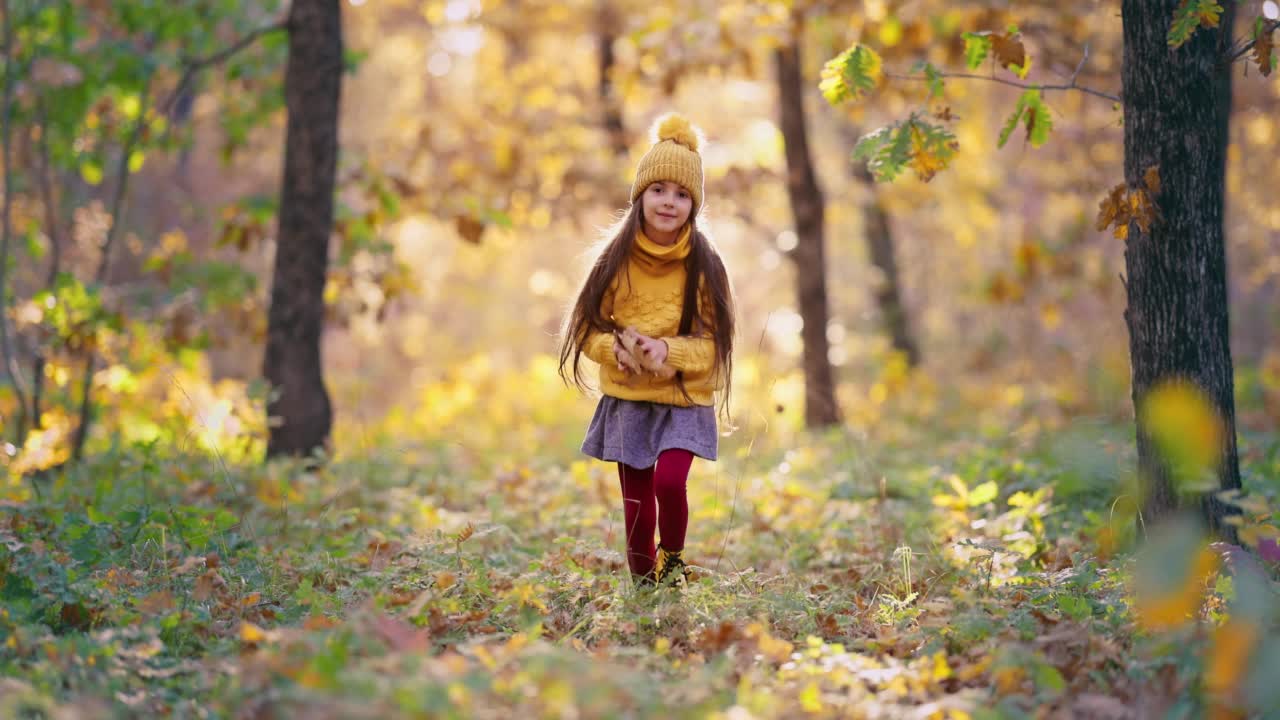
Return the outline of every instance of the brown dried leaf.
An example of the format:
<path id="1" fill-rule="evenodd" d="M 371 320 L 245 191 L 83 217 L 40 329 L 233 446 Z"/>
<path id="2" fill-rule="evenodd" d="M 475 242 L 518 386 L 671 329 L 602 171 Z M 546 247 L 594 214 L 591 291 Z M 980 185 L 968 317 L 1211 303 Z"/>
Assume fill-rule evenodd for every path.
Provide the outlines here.
<path id="1" fill-rule="evenodd" d="M 1143 233 L 1149 233 L 1156 217 L 1156 208 L 1146 190 L 1137 189 L 1130 192 L 1130 200 L 1131 216 L 1138 224 Z"/>
<path id="2" fill-rule="evenodd" d="M 469 523 L 457 533 L 454 541 L 460 544 L 466 541 L 473 536 L 475 532 L 475 528 L 473 524 Z"/>
<path id="3" fill-rule="evenodd" d="M 1024 67 L 1027 61 L 1025 45 L 1015 36 L 1000 34 L 991 35 L 993 53 L 998 62 L 1005 68 Z"/>
<path id="4" fill-rule="evenodd" d="M 324 615 L 316 614 L 312 614 L 307 617 L 303 624 L 304 630 L 315 631 L 329 629 L 340 625 L 339 621 Z"/>
<path id="5" fill-rule="evenodd" d="M 1272 57 L 1274 49 L 1274 37 L 1273 32 L 1264 32 L 1256 40 L 1253 50 L 1253 56 L 1259 67 L 1260 71 L 1264 77 L 1270 75 L 1272 68 Z"/>
<path id="6" fill-rule="evenodd" d="M 216 594 L 219 589 L 225 585 L 225 580 L 220 576 L 215 568 L 211 568 L 197 578 L 192 591 L 192 598 L 198 601 L 208 600 Z"/>
<path id="7" fill-rule="evenodd" d="M 697 647 L 701 651 L 709 653 L 721 652 L 738 639 L 741 634 L 737 626 L 729 621 L 722 621 L 719 626 L 704 629 L 699 633 Z"/>
<path id="8" fill-rule="evenodd" d="M 167 590 L 162 590 L 151 593 L 143 598 L 139 603 L 138 607 L 143 614 L 150 615 L 160 615 L 174 608 L 176 603 L 171 593 Z"/>
<path id="9" fill-rule="evenodd" d="M 485 224 L 470 216 L 466 215 L 458 215 L 455 220 L 456 229 L 459 235 L 466 241 L 473 244 L 479 244 L 485 229 Z"/>
<path id="10" fill-rule="evenodd" d="M 1105 230 L 1113 224 L 1125 217 L 1124 213 L 1126 212 L 1124 203 L 1125 185 L 1121 183 L 1112 188 L 1107 197 L 1100 202 L 1096 225 L 1096 229 L 1100 232 Z"/>
<path id="11" fill-rule="evenodd" d="M 1151 196 L 1154 197 L 1160 193 L 1161 186 L 1161 182 L 1158 165 L 1153 165 L 1147 169 L 1144 175 L 1144 182 Z"/>
<path id="12" fill-rule="evenodd" d="M 431 648 L 430 633 L 426 628 L 420 628 L 398 618 L 389 616 L 378 616 L 372 622 L 375 633 L 395 652 L 421 652 Z"/>

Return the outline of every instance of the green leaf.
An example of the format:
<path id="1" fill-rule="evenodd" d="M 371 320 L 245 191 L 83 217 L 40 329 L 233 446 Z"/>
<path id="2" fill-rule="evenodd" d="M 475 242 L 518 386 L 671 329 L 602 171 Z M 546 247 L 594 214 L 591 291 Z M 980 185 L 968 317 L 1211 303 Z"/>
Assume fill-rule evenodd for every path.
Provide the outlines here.
<path id="1" fill-rule="evenodd" d="M 1027 139 L 1033 147 L 1038 148 L 1046 143 L 1053 128 L 1052 116 L 1048 107 L 1043 101 L 1041 91 L 1037 88 L 1032 88 L 1025 91 L 1020 97 L 1014 111 L 1007 120 L 999 136 L 998 147 L 1003 148 L 1020 122 L 1026 126 Z"/>
<path id="2" fill-rule="evenodd" d="M 1017 126 L 1025 109 L 1025 104 L 1024 99 L 1020 98 L 1013 113 L 1007 120 L 1001 131 L 998 142 L 998 147 L 1003 148 L 1007 143 L 1013 131 Z"/>
<path id="3" fill-rule="evenodd" d="M 977 69 L 988 56 L 992 48 L 992 40 L 988 33 L 980 33 L 966 32 L 963 36 L 965 47 L 966 66 L 971 70 Z"/>
<path id="4" fill-rule="evenodd" d="M 1039 89 L 1033 89 L 1025 92 L 1023 96 L 1027 98 L 1027 115 L 1025 121 L 1027 125 L 1028 139 L 1034 148 L 1039 148 L 1045 144 L 1053 127 L 1052 117 L 1048 107 L 1044 103 Z"/>
<path id="5" fill-rule="evenodd" d="M 830 104 L 836 105 L 847 100 L 859 100 L 874 89 L 881 76 L 882 64 L 880 56 L 872 50 L 862 45 L 854 45 L 826 63 L 821 72 L 820 90 Z"/>
<path id="6" fill-rule="evenodd" d="M 1221 16 L 1225 9 L 1215 0 L 1182 0 L 1181 4 L 1175 9 L 1173 21 L 1168 34 L 1167 42 L 1170 47 L 1177 48 L 1189 41 L 1192 36 L 1199 27 L 1217 27 Z"/>
<path id="7" fill-rule="evenodd" d="M 894 180 L 903 169 L 910 166 L 922 180 L 928 181 L 937 171 L 945 168 L 956 151 L 955 135 L 944 127 L 927 122 L 917 113 L 913 113 L 908 119 L 885 127 L 863 137 L 854 148 L 853 157 L 854 161 L 865 160 L 877 181 L 886 182 Z"/>
<path id="8" fill-rule="evenodd" d="M 347 74 L 353 75 L 358 71 L 359 67 L 370 54 L 366 51 L 358 51 L 351 49 L 345 49 L 343 58 L 344 70 Z"/>
<path id="9" fill-rule="evenodd" d="M 905 122 L 885 127 L 863 137 L 855 147 L 853 154 L 854 160 L 865 160 L 877 181 L 885 182 L 894 180 L 909 160 L 910 139 L 908 130 L 904 128 Z"/>
<path id="10" fill-rule="evenodd" d="M 969 494 L 968 503 L 970 507 L 976 507 L 992 501 L 998 496 L 998 485 L 993 481 L 988 481 L 977 486 L 972 489 Z"/>
<path id="11" fill-rule="evenodd" d="M 45 246 L 41 241 L 41 237 L 34 227 L 33 229 L 25 234 L 26 252 L 32 259 L 41 260 L 45 254 Z"/>
<path id="12" fill-rule="evenodd" d="M 1035 679 L 1035 683 L 1038 688 L 1046 689 L 1056 694 L 1062 691 L 1066 688 L 1066 684 L 1065 680 L 1059 671 L 1054 666 L 1047 663 L 1039 663 L 1036 668 Z"/>
<path id="13" fill-rule="evenodd" d="M 1086 598 L 1073 595 L 1059 595 L 1057 599 L 1058 609 L 1074 621 L 1081 621 L 1091 616 L 1092 610 L 1089 602 Z"/>
<path id="14" fill-rule="evenodd" d="M 929 92 L 927 97 L 931 99 L 944 96 L 944 82 L 942 73 L 938 68 L 928 61 L 920 61 L 913 66 L 912 73 L 923 73 L 925 77 Z"/>

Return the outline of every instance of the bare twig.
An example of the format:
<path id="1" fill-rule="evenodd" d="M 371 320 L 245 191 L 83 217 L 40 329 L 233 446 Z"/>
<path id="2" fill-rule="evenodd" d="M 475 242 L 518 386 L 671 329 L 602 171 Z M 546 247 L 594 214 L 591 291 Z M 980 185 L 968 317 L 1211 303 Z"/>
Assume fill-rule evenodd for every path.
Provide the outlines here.
<path id="1" fill-rule="evenodd" d="M 1071 77 L 1070 86 L 1075 87 L 1077 79 L 1088 59 L 1090 45 L 1086 43 L 1082 57 Z"/>
<path id="2" fill-rule="evenodd" d="M 169 114 L 176 102 L 188 88 L 197 73 L 204 69 L 224 62 L 251 45 L 262 37 L 273 32 L 287 30 L 287 20 L 281 20 L 266 26 L 254 30 L 222 50 L 201 58 L 187 58 L 183 60 L 183 73 L 176 87 L 159 106 L 162 113 Z"/>
<path id="3" fill-rule="evenodd" d="M 1257 38 L 1249 40 L 1239 47 L 1231 51 L 1226 58 L 1226 64 L 1233 63 L 1253 49 L 1257 43 Z M 1278 28 L 1280 28 L 1280 18 L 1266 23 L 1258 37 L 1272 33 Z"/>
<path id="4" fill-rule="evenodd" d="M 1120 97 L 1077 84 L 1074 77 L 1071 83 L 1063 85 L 1043 85 L 1027 83 L 1022 83 L 994 76 L 964 73 L 939 72 L 939 77 L 954 79 L 971 79 L 984 80 L 1023 89 L 1037 89 L 1043 91 L 1067 91 L 1074 90 L 1118 103 L 1123 103 Z M 903 80 L 914 81 L 929 81 L 928 77 L 924 75 L 910 75 L 894 73 L 885 73 L 886 77 Z"/>
<path id="5" fill-rule="evenodd" d="M 13 186 L 11 147 L 12 134 L 11 119 L 13 100 L 13 46 L 12 7 L 6 2 L 3 24 L 4 60 L 3 87 L 3 106 L 0 110 L 0 140 L 3 154 L 3 203 L 0 236 L 0 358 L 16 394 L 18 403 L 17 439 L 19 443 L 24 441 L 29 414 L 25 383 L 11 340 L 7 309 L 8 303 L 7 273 L 11 238 L 11 213 Z"/>

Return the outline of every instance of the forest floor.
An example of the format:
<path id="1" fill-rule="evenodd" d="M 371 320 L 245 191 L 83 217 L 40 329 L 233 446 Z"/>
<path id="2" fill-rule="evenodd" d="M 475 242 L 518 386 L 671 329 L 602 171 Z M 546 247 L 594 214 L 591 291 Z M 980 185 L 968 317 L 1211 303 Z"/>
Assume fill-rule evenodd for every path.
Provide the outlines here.
<path id="1" fill-rule="evenodd" d="M 865 717 L 869 718 L 1194 717 L 1224 709 L 1211 692 L 1280 703 L 1248 658 L 1274 668 L 1280 642 L 1249 646 L 1223 670 L 1211 653 L 1231 582 L 1188 573 L 1185 551 L 1137 555 L 1131 546 L 1135 518 L 1123 500 L 1126 469 L 1134 463 L 1128 424 L 1077 423 L 1057 432 L 937 429 L 906 431 L 880 441 L 847 429 L 819 435 L 727 437 L 718 463 L 694 463 L 688 558 L 698 567 L 686 589 L 636 590 L 623 565 L 618 483 L 613 467 L 576 456 L 577 425 L 514 442 L 502 431 L 377 446 L 308 472 L 293 464 L 228 464 L 214 456 L 139 450 L 102 453 L 74 471 L 0 504 L 0 717 L 143 716 L 285 718 Z M 1192 603 L 1167 630 L 1136 622 L 1130 571 L 1139 562 L 1191 578 L 1169 592 Z M 1273 437 L 1246 439 L 1246 471 L 1255 492 L 1275 500 L 1279 475 Z"/>

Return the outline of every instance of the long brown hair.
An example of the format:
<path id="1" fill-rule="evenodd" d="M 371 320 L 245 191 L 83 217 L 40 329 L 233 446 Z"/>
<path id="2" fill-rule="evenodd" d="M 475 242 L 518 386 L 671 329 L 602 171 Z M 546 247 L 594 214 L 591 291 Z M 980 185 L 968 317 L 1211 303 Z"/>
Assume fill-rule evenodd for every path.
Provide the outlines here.
<path id="1" fill-rule="evenodd" d="M 696 320 L 700 333 L 709 323 L 716 350 L 714 376 L 725 381 L 721 400 L 721 411 L 727 418 L 732 374 L 732 357 L 735 328 L 733 292 L 724 263 L 711 240 L 697 228 L 696 218 L 689 219 L 691 249 L 685 260 L 686 275 L 683 304 L 678 334 L 690 335 Z M 592 332 L 612 333 L 619 329 L 610 318 L 602 317 L 601 306 L 604 295 L 619 273 L 626 275 L 627 263 L 643 221 L 642 198 L 633 202 L 628 213 L 608 231 L 592 266 L 562 327 L 559 372 L 564 381 L 583 390 L 587 388 L 581 374 L 580 361 L 584 346 Z M 684 384 L 683 373 L 676 373 L 676 382 L 686 400 L 692 401 Z M 698 307 L 697 294 L 700 284 L 703 289 L 702 318 L 696 318 Z"/>

